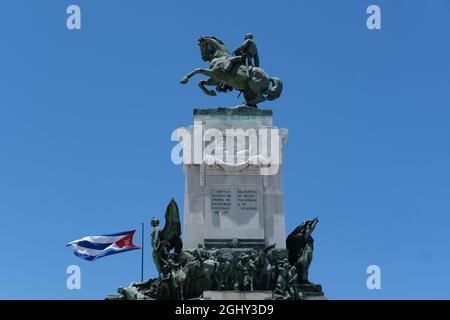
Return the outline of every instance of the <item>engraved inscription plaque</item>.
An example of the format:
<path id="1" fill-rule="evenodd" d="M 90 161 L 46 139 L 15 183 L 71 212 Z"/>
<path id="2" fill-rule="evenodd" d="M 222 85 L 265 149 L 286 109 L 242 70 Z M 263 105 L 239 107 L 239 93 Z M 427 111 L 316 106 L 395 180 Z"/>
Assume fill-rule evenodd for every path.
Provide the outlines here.
<path id="1" fill-rule="evenodd" d="M 231 188 L 227 187 L 223 188 L 216 188 L 218 187 L 211 189 L 211 212 L 214 214 L 230 214 L 232 199 Z"/>
<path id="2" fill-rule="evenodd" d="M 244 238 L 252 233 L 250 230 L 254 231 L 258 229 L 263 230 L 261 211 L 261 189 L 256 185 L 241 184 L 233 185 L 223 184 L 225 185 L 216 184 L 211 186 L 209 193 L 209 202 L 207 205 L 209 209 L 207 220 L 213 228 L 223 228 L 234 229 L 227 231 L 227 236 L 237 235 L 238 229 L 243 231 L 239 231 L 239 238 Z M 213 238 L 219 234 L 216 232 L 212 232 L 209 237 Z"/>
<path id="3" fill-rule="evenodd" d="M 258 192 L 256 187 L 247 187 L 237 186 L 237 206 L 238 214 L 256 214 L 258 211 Z"/>
<path id="4" fill-rule="evenodd" d="M 229 185 L 212 185 L 210 193 L 210 211 L 212 222 L 213 227 L 220 228 L 232 228 L 235 220 L 234 215 L 234 211 L 232 187 Z"/>

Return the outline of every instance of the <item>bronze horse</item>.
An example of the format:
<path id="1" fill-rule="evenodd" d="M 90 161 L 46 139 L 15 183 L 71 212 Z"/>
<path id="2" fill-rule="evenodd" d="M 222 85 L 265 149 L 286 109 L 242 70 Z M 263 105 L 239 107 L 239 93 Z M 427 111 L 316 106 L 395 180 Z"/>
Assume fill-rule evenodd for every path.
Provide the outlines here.
<path id="1" fill-rule="evenodd" d="M 185 76 L 180 82 L 185 85 L 190 78 L 197 74 L 201 74 L 209 77 L 209 79 L 200 81 L 199 86 L 207 95 L 214 96 L 219 92 L 224 92 L 223 85 L 239 90 L 243 93 L 247 105 L 256 107 L 257 103 L 263 102 L 267 100 L 274 100 L 280 97 L 282 90 L 282 81 L 278 78 L 269 76 L 262 68 L 242 65 L 239 65 L 235 68 L 230 68 L 230 58 L 232 58 L 228 50 L 222 41 L 214 37 L 201 37 L 199 40 L 199 45 L 203 61 L 210 62 L 209 69 L 197 68 Z M 216 90 L 209 90 L 204 86 L 216 86 Z"/>

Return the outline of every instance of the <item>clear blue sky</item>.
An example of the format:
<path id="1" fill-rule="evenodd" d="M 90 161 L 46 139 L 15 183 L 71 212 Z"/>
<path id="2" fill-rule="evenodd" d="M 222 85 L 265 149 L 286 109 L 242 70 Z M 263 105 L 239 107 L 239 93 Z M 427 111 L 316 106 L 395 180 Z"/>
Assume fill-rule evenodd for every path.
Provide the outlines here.
<path id="1" fill-rule="evenodd" d="M 109 257 L 90 263 L 77 258 L 65 244 L 82 236 L 117 232 L 140 227 L 140 222 L 146 222 L 148 245 L 149 220 L 155 215 L 161 218 L 171 196 L 183 207 L 184 178 L 182 168 L 172 164 L 170 134 L 176 127 L 191 124 L 193 107 L 231 106 L 239 102 L 234 93 L 213 98 L 203 95 L 194 82 L 182 87 L 177 81 L 194 67 L 206 66 L 200 59 L 196 39 L 201 35 L 217 35 L 231 48 L 238 45 L 246 32 L 254 32 L 264 70 L 283 79 L 285 90 L 280 100 L 259 106 L 273 109 L 275 125 L 290 129 L 285 153 L 284 184 L 287 231 L 291 231 L 303 219 L 319 216 L 321 220 L 315 232 L 316 250 L 311 269 L 311 280 L 322 284 L 329 299 L 450 298 L 450 214 L 450 2 L 446 0 L 244 1 L 196 1 L 41 0 L 37 1 L 3 0 L 0 5 L 0 231 L 2 239 L 0 274 L 0 298 L 99 299 L 140 278 L 140 251 L 135 251 Z M 82 31 L 66 30 L 66 6 L 77 3 L 82 8 Z M 382 31 L 369 31 L 366 27 L 366 7 L 376 3 L 382 8 Z M 82 269 L 82 290 L 66 290 L 66 267 L 77 263 Z M 372 264 L 380 265 L 382 272 L 382 290 L 366 289 L 366 267 Z M 146 254 L 146 277 L 155 276 L 150 255 Z"/>

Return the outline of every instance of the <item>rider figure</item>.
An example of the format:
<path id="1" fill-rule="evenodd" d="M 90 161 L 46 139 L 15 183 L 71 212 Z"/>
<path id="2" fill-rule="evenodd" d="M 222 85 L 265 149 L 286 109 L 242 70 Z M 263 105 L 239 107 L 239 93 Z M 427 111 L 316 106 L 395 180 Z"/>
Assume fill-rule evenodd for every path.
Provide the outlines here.
<path id="1" fill-rule="evenodd" d="M 259 67 L 260 63 L 259 58 L 257 46 L 253 40 L 254 36 L 250 32 L 245 35 L 245 42 L 234 51 L 235 56 L 230 58 L 229 59 L 229 66 L 225 69 L 229 72 L 232 72 L 236 65 L 244 65 L 247 67 L 246 70 L 247 75 L 249 78 L 249 70 L 251 66 Z M 218 85 L 218 91 L 231 91 L 232 87 L 222 84 Z"/>
<path id="2" fill-rule="evenodd" d="M 249 33 L 248 32 L 245 36 L 245 42 L 234 51 L 235 55 L 240 57 L 244 65 L 251 66 L 259 67 L 259 57 L 257 47 L 253 39 L 254 38 L 253 34 Z"/>
<path id="3" fill-rule="evenodd" d="M 259 57 L 257 48 L 255 43 L 253 40 L 253 36 L 250 32 L 245 35 L 245 42 L 234 51 L 235 56 L 229 59 L 230 64 L 227 70 L 231 70 L 236 65 L 246 65 L 247 69 L 251 66 L 259 67 Z"/>

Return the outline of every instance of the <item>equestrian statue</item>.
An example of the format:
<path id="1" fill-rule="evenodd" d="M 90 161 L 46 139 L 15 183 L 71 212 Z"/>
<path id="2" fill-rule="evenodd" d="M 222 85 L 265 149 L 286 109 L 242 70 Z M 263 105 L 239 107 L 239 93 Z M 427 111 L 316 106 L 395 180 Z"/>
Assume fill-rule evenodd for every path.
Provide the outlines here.
<path id="1" fill-rule="evenodd" d="M 210 96 L 216 96 L 218 92 L 228 92 L 234 89 L 243 93 L 247 107 L 257 107 L 257 104 L 268 100 L 271 101 L 280 97 L 282 90 L 282 80 L 276 77 L 270 77 L 263 69 L 259 67 L 259 54 L 251 33 L 245 36 L 245 42 L 234 51 L 234 56 L 231 55 L 223 42 L 218 38 L 211 36 L 201 37 L 198 41 L 203 61 L 209 62 L 209 69 L 199 68 L 194 70 L 181 79 L 181 84 L 186 84 L 194 75 L 199 74 L 209 77 L 200 81 L 198 85 L 203 92 Z M 215 90 L 206 88 L 206 86 L 215 86 Z"/>

